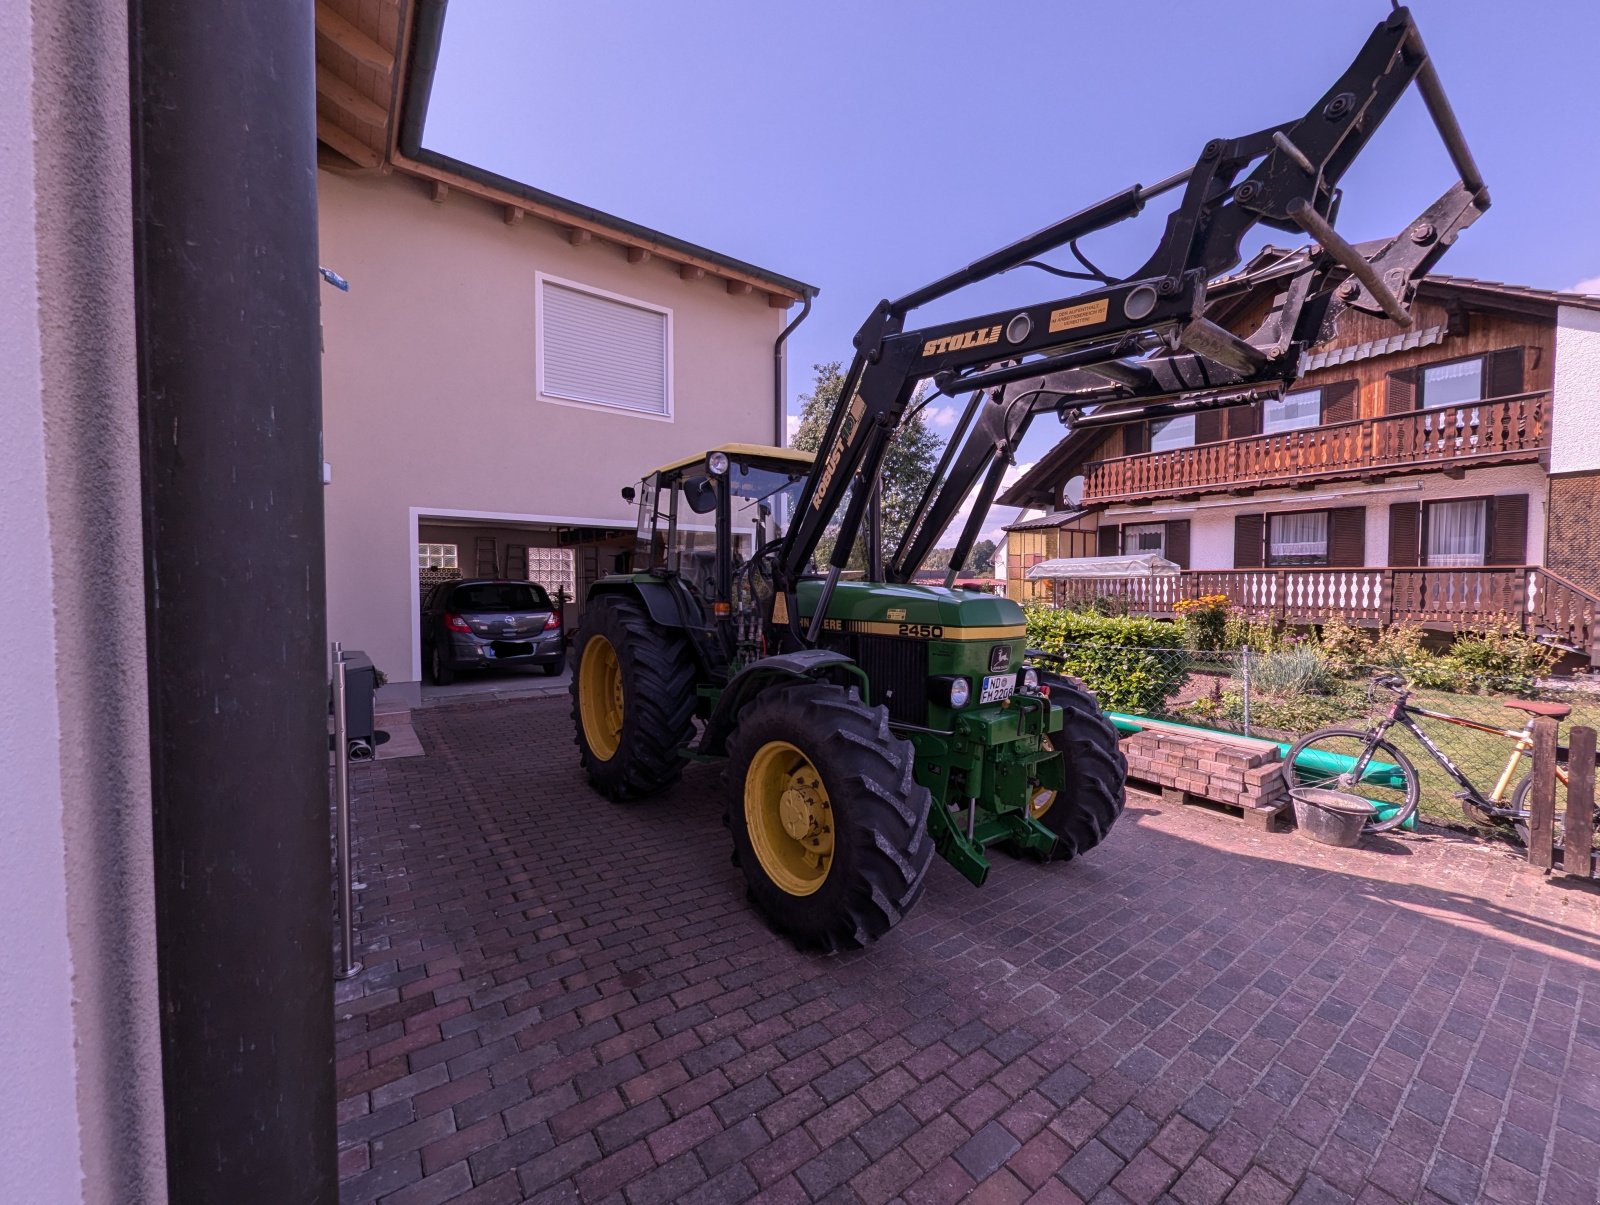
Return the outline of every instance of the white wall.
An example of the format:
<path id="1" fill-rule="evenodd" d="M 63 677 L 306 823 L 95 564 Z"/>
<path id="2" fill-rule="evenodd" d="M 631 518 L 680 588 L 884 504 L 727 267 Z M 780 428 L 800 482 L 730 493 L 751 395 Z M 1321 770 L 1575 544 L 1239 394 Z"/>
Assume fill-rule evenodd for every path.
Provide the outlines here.
<path id="1" fill-rule="evenodd" d="M 632 528 L 636 515 L 618 491 L 658 464 L 729 441 L 770 444 L 774 439 L 773 343 L 790 315 L 770 307 L 762 295 L 730 296 L 721 280 L 681 280 L 676 268 L 657 260 L 631 266 L 621 249 L 598 242 L 574 248 L 556 228 L 532 219 L 508 227 L 497 209 L 459 193 L 436 205 L 420 182 L 401 176 L 321 174 L 319 178 L 321 261 L 350 280 L 350 292 L 323 294 L 325 447 L 333 478 L 326 492 L 330 637 L 366 650 L 396 683 L 413 677 L 414 513 L 459 513 Z M 673 421 L 666 422 L 625 413 L 561 405 L 536 399 L 535 327 L 536 271 L 673 310 Z"/>
<path id="2" fill-rule="evenodd" d="M 1263 491 L 1250 498 L 1221 505 L 1118 507 L 1106 510 L 1100 522 L 1121 524 L 1178 519 L 1190 520 L 1191 569 L 1224 569 L 1233 567 L 1235 517 L 1239 514 L 1366 505 L 1365 564 L 1380 567 L 1388 563 L 1388 507 L 1393 502 L 1439 500 L 1459 497 L 1527 493 L 1529 501 L 1526 563 L 1543 563 L 1547 500 L 1545 474 L 1537 464 L 1471 470 L 1459 481 L 1438 474 L 1392 479 L 1377 487 L 1331 484 L 1326 488 L 1307 491 Z"/>
<path id="3" fill-rule="evenodd" d="M 0 538 L 11 577 L 27 591 L 8 643 L 8 686 L 0 695 L 0 1015 L 0 1202 L 160 1202 L 166 1200 L 156 985 L 132 271 L 126 8 L 119 0 L 84 0 L 72 5 L 0 4 L 0 366 Z"/>
<path id="4" fill-rule="evenodd" d="M 1554 376 L 1551 472 L 1557 474 L 1600 469 L 1600 311 L 1563 305 L 1558 309 Z"/>

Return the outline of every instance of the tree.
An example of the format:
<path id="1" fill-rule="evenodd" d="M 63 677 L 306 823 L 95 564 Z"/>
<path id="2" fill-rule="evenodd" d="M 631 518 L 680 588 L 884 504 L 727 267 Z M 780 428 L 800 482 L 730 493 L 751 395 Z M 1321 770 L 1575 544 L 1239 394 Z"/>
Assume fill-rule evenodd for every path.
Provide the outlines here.
<path id="1" fill-rule="evenodd" d="M 967 565 L 964 571 L 968 576 L 982 576 L 992 574 L 995 566 L 996 544 L 993 540 L 983 539 L 975 543 L 969 555 Z"/>
<path id="2" fill-rule="evenodd" d="M 891 553 L 905 530 L 932 476 L 941 446 L 940 438 L 929 429 L 919 414 L 914 414 L 900 426 L 886 454 L 882 474 L 882 511 L 885 554 Z M 839 401 L 844 379 L 839 361 L 813 365 L 816 376 L 811 393 L 801 395 L 802 413 L 794 444 L 797 449 L 814 453 L 819 449 L 829 421 Z M 865 555 L 859 541 L 850 561 L 853 568 L 865 568 Z M 832 553 L 832 540 L 826 540 L 818 551 L 819 564 Z M 924 393 L 920 385 L 908 413 L 912 412 Z"/>

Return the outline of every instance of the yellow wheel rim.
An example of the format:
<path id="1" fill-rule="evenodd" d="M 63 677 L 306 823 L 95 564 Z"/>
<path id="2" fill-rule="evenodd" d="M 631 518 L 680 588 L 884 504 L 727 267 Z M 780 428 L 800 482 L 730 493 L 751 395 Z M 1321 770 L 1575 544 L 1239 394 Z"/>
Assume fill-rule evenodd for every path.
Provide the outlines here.
<path id="1" fill-rule="evenodd" d="M 784 741 L 771 741 L 760 748 L 751 761 L 744 783 L 744 811 L 746 826 L 756 858 L 769 879 L 789 896 L 807 896 L 818 890 L 826 880 L 834 859 L 836 826 L 829 796 L 814 765 L 796 746 Z"/>
<path id="2" fill-rule="evenodd" d="M 622 675 L 616 651 L 606 637 L 594 636 L 585 644 L 579 671 L 579 708 L 585 738 L 592 753 L 601 760 L 608 761 L 614 757 L 620 746 L 625 713 Z"/>

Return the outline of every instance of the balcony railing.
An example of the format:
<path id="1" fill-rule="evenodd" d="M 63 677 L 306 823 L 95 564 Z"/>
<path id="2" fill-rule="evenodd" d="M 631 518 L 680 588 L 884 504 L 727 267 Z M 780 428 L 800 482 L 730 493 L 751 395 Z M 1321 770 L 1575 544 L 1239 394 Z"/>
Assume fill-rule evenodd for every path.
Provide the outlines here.
<path id="1" fill-rule="evenodd" d="M 1503 462 L 1530 459 L 1550 446 L 1549 393 L 1532 393 L 1493 400 L 1340 423 L 1093 462 L 1086 466 L 1082 502 L 1091 503 L 1189 494 L 1240 487 L 1258 487 L 1476 462 Z"/>
<path id="2" fill-rule="evenodd" d="M 1134 612 L 1160 617 L 1173 617 L 1178 600 L 1221 594 L 1250 619 L 1313 625 L 1336 615 L 1360 626 L 1382 626 L 1403 621 L 1446 630 L 1462 630 L 1508 621 L 1529 635 L 1542 637 L 1600 660 L 1600 599 L 1540 567 L 1472 568 L 1419 568 L 1313 568 L 1202 570 L 1148 578 L 1075 579 L 1055 582 L 1056 605 L 1070 605 L 1108 597 L 1120 599 Z"/>

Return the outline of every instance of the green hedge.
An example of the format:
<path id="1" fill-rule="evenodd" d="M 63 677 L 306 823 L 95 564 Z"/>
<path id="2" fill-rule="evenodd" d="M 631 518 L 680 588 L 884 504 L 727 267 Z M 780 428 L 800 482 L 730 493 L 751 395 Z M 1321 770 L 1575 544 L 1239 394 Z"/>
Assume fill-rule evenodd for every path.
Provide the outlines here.
<path id="1" fill-rule="evenodd" d="M 1181 635 L 1175 625 L 1147 618 L 1107 616 L 1039 607 L 1026 610 L 1028 647 L 1063 656 L 1062 671 L 1079 678 L 1095 693 L 1104 709 L 1146 715 L 1164 712 L 1166 699 L 1182 688 L 1188 677 Z"/>

